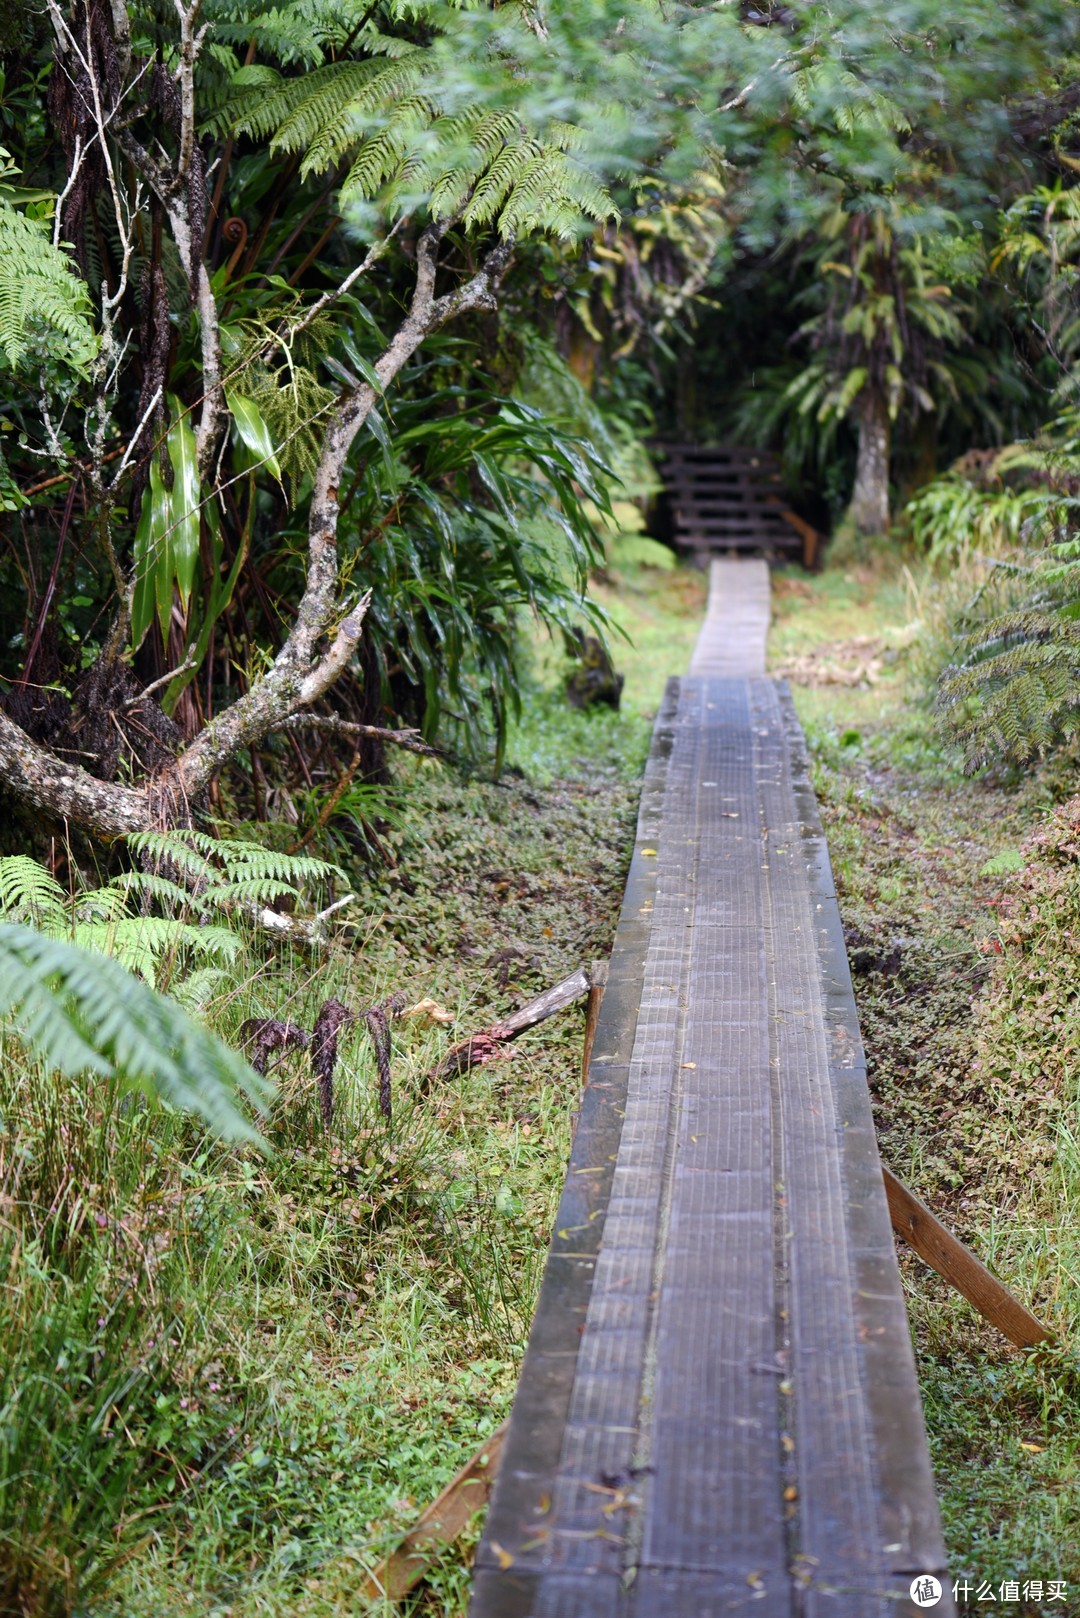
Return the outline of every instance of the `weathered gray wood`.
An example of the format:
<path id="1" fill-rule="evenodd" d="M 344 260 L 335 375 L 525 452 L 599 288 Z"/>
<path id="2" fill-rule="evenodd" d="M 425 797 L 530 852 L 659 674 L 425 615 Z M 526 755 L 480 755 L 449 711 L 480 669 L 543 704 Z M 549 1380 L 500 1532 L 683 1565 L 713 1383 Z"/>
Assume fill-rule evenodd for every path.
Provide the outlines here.
<path id="1" fill-rule="evenodd" d="M 579 968 L 565 979 L 535 998 L 500 1022 L 476 1033 L 452 1048 L 429 1077 L 438 1080 L 462 1074 L 496 1055 L 500 1047 L 525 1031 L 563 1010 L 590 992 L 590 976 L 584 968 Z"/>
<path id="2" fill-rule="evenodd" d="M 487 1501 L 498 1466 L 505 1430 L 505 1423 L 488 1438 L 408 1530 L 397 1548 L 379 1562 L 360 1587 L 360 1597 L 366 1603 L 394 1603 L 405 1597 L 425 1575 L 441 1551 L 456 1540 Z"/>
<path id="3" fill-rule="evenodd" d="M 767 638 L 771 614 L 770 586 L 768 564 L 759 559 L 715 560 L 711 561 L 707 613 L 691 660 L 690 673 L 696 675 L 761 677 L 765 674 Z"/>
<path id="4" fill-rule="evenodd" d="M 813 566 L 819 539 L 815 529 L 787 508 L 778 456 L 731 445 L 706 447 L 669 445 L 656 447 L 670 502 L 676 546 L 692 550 L 765 550 L 801 554 L 805 566 Z"/>
<path id="5" fill-rule="evenodd" d="M 1022 1348 L 1046 1347 L 1055 1341 L 1055 1333 L 1028 1310 L 936 1217 L 883 1163 L 882 1170 L 893 1228 L 923 1260 L 938 1272 L 1013 1343 Z"/>
<path id="6" fill-rule="evenodd" d="M 768 603 L 764 563 L 714 563 L 712 607 L 690 678 L 671 683 L 652 744 L 638 834 L 575 1143 L 477 1568 L 472 1618 L 716 1618 L 731 1611 L 780 1618 L 887 1618 L 916 1609 L 897 1598 L 918 1571 L 944 1576 L 943 1553 L 908 1332 L 836 902 L 800 733 L 785 692 L 761 672 Z"/>

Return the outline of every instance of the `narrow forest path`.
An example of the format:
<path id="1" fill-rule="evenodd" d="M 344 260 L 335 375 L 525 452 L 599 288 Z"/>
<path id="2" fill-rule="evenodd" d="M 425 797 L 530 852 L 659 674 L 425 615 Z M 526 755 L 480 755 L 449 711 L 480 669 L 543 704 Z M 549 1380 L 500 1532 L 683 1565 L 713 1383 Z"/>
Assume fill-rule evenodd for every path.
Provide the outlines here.
<path id="1" fill-rule="evenodd" d="M 713 562 L 708 613 L 687 677 L 670 681 L 654 732 L 635 845 L 581 1117 L 475 1577 L 472 1618 L 706 1618 L 748 1612 L 763 1618 L 876 1618 L 918 1610 L 907 1592 L 915 1574 L 945 1575 L 938 1515 L 838 910 L 800 729 L 785 688 L 764 675 L 770 587 L 764 562 Z M 947 1591 L 936 1612 L 953 1611 Z"/>

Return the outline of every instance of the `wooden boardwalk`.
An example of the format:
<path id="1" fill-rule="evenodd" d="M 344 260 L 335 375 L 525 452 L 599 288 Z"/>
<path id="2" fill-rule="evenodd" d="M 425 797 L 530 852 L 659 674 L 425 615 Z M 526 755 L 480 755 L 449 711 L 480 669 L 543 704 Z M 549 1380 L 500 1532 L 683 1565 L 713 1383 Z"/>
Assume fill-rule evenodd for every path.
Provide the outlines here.
<path id="1" fill-rule="evenodd" d="M 838 909 L 800 731 L 785 688 L 763 675 L 769 580 L 764 562 L 712 563 L 710 612 L 688 677 L 669 682 L 647 765 L 637 838 L 573 1154 L 476 1570 L 471 1618 L 877 1618 L 920 1611 L 907 1592 L 916 1573 L 945 1574 L 937 1509 Z M 953 1613 L 948 1591 L 934 1612 Z"/>

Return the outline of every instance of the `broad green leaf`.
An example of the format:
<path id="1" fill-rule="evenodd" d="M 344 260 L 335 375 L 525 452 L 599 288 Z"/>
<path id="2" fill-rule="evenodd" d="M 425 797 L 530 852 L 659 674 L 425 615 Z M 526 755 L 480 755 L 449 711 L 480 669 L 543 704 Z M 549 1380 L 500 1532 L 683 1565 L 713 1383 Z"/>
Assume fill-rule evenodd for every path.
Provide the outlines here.
<path id="1" fill-rule="evenodd" d="M 135 579 L 132 613 L 132 642 L 135 649 L 140 645 L 154 619 L 159 594 L 158 575 L 169 568 L 168 532 L 170 523 L 170 499 L 161 476 L 156 454 L 151 458 L 149 484 L 144 494 L 142 511 L 136 534 L 134 551 Z M 171 601 L 171 569 L 168 574 Z"/>
<path id="2" fill-rule="evenodd" d="M 865 385 L 869 373 L 865 366 L 857 366 L 852 368 L 844 380 L 836 404 L 836 413 L 841 416 L 845 414 L 855 398 Z"/>
<path id="3" fill-rule="evenodd" d="M 281 484 L 282 477 L 273 442 L 267 425 L 254 402 L 242 394 L 226 390 L 226 399 L 240 439 L 256 458 L 259 465 L 265 465 L 272 475 Z"/>
<path id="4" fill-rule="evenodd" d="M 384 391 L 383 385 L 372 363 L 362 355 L 351 338 L 345 337 L 342 341 L 342 345 L 350 363 L 363 379 L 377 394 L 382 395 Z"/>
<path id="5" fill-rule="evenodd" d="M 167 436 L 167 448 L 174 476 L 170 500 L 171 531 L 169 538 L 172 573 L 185 611 L 189 603 L 199 559 L 200 487 L 195 438 L 179 401 L 170 396 L 170 402 L 175 418 Z M 167 605 L 163 601 L 159 580 L 158 606 L 164 636 L 168 631 L 168 615 L 171 610 L 171 580 Z"/>

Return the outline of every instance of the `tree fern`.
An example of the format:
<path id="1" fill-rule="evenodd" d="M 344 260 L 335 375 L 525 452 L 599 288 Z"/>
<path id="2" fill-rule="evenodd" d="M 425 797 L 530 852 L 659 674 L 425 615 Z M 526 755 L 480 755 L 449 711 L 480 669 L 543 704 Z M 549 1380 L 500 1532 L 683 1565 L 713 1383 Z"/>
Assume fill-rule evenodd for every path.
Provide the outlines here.
<path id="1" fill-rule="evenodd" d="M 235 962 L 245 946 L 241 935 L 213 918 L 228 919 L 233 911 L 272 906 L 285 899 L 295 904 L 303 884 L 324 884 L 342 873 L 312 857 L 287 855 L 255 843 L 220 841 L 192 830 L 186 833 L 152 834 L 131 838 L 131 845 L 149 869 L 125 872 L 103 887 L 68 894 L 40 863 L 23 855 L 0 857 L 0 918 L 34 926 L 41 934 L 110 956 L 151 985 L 179 981 L 202 966 Z M 186 970 L 178 977 L 175 970 L 178 959 Z M 150 914 L 151 903 L 165 913 Z"/>
<path id="2" fill-rule="evenodd" d="M 270 1091 L 244 1060 L 168 1000 L 131 976 L 119 963 L 16 923 L 0 920 L 0 1016 L 30 1053 L 66 1074 L 93 1073 L 144 1092 L 201 1117 L 217 1134 L 235 1140 L 259 1141 L 259 1136 L 240 1106 L 241 1095 L 263 1108 Z"/>
<path id="3" fill-rule="evenodd" d="M 17 855 L 0 858 L 0 918 L 32 926 L 48 938 L 68 940 L 79 947 L 116 958 L 125 968 L 152 985 L 158 984 L 160 966 L 182 954 L 187 961 L 234 961 L 243 949 L 243 940 L 228 927 L 194 923 L 183 916 L 191 898 L 182 888 L 175 888 L 184 908 L 170 903 L 171 914 L 156 917 L 139 908 L 132 914 L 131 899 L 141 897 L 138 887 L 122 876 L 115 884 L 69 895 L 36 860 Z M 295 896 L 294 888 L 280 884 L 290 896 Z"/>
<path id="4" fill-rule="evenodd" d="M 214 838 L 191 829 L 167 833 L 139 833 L 128 839 L 129 845 L 148 869 L 129 873 L 118 879 L 128 893 L 160 897 L 170 886 L 169 870 L 183 874 L 185 902 L 203 919 L 197 931 L 203 932 L 211 914 L 227 915 L 234 906 L 271 905 L 284 898 L 296 902 L 304 885 L 325 886 L 328 882 L 346 880 L 339 868 L 311 856 L 291 855 L 255 842 Z"/>
<path id="5" fill-rule="evenodd" d="M 260 64 L 240 69 L 234 77 L 232 94 L 213 113 L 210 127 L 236 129 L 270 141 L 272 151 L 302 153 L 301 172 L 305 177 L 350 160 L 341 189 L 342 204 L 379 197 L 391 207 L 405 209 L 424 199 L 436 217 L 462 214 L 466 226 L 495 226 L 506 236 L 537 227 L 568 238 L 588 223 L 613 217 L 616 209 L 602 180 L 567 153 L 584 145 L 584 131 L 566 121 L 554 121 L 544 130 L 531 130 L 505 103 L 514 81 L 509 71 L 492 104 L 455 105 L 459 91 L 446 85 L 445 59 L 433 48 L 370 29 L 362 30 L 355 45 L 366 53 L 363 60 L 326 63 L 301 77 L 289 77 Z"/>

